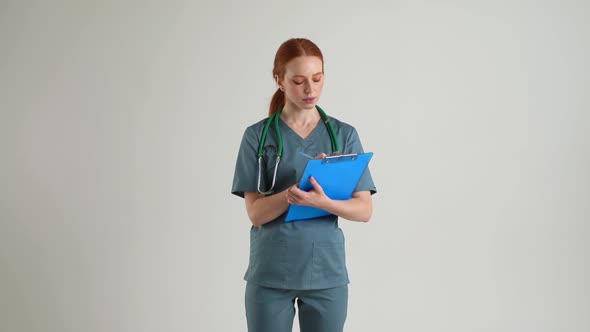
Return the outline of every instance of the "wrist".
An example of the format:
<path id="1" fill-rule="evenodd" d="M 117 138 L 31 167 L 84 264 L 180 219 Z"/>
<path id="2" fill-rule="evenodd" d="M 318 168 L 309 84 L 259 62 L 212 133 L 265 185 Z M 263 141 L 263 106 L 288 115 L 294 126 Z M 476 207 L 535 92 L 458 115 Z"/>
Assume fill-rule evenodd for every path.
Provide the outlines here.
<path id="1" fill-rule="evenodd" d="M 319 208 L 323 210 L 330 211 L 333 209 L 333 205 L 334 201 L 327 196 L 324 195 L 323 197 L 318 203 L 316 207 Z"/>

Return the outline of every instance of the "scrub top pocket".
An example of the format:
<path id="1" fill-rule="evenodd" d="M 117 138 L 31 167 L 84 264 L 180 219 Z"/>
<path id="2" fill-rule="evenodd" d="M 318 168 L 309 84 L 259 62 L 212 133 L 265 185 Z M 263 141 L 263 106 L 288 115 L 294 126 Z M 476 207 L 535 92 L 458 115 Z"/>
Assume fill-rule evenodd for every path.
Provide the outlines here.
<path id="1" fill-rule="evenodd" d="M 330 287 L 334 287 L 333 285 L 349 283 L 345 262 L 345 246 L 344 242 L 332 243 L 334 242 L 316 242 L 313 247 L 312 270 L 312 284 L 315 288 Z"/>
<path id="2" fill-rule="evenodd" d="M 248 274 L 253 277 L 254 280 L 261 280 L 260 285 L 271 287 L 285 287 L 287 279 L 287 273 L 288 269 L 287 264 L 287 245 L 286 241 L 273 241 L 261 242 L 257 241 L 252 244 L 250 252 L 250 261 Z"/>

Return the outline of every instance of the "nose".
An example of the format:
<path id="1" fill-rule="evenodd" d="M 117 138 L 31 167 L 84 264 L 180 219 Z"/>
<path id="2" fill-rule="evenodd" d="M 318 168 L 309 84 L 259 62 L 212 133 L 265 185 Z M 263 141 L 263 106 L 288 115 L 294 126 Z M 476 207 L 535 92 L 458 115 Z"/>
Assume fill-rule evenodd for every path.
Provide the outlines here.
<path id="1" fill-rule="evenodd" d="M 306 81 L 304 88 L 304 92 L 307 93 L 311 93 L 312 89 L 311 88 L 311 83 L 307 82 Z"/>

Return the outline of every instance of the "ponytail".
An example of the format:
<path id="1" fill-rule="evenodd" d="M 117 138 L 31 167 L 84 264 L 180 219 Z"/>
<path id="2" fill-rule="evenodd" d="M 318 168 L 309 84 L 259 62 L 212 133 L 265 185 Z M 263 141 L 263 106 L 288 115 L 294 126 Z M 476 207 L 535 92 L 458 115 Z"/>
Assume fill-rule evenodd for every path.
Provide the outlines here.
<path id="1" fill-rule="evenodd" d="M 285 95 L 283 91 L 279 89 L 277 89 L 277 90 L 272 97 L 270 104 L 269 111 L 269 116 L 270 116 L 275 113 L 279 110 L 279 108 L 283 107 L 285 103 Z"/>

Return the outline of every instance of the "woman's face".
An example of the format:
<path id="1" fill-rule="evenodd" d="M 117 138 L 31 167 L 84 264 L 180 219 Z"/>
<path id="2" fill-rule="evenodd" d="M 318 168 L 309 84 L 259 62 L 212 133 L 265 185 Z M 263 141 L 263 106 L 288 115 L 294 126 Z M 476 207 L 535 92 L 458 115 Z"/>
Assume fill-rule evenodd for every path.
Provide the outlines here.
<path id="1" fill-rule="evenodd" d="M 278 81 L 279 87 L 284 91 L 286 107 L 293 109 L 314 109 L 322 93 L 324 81 L 323 78 L 323 64 L 321 58 L 314 56 L 302 56 L 293 59 L 287 63 L 284 79 Z"/>

